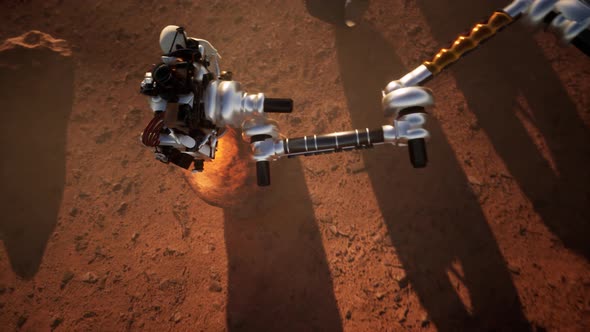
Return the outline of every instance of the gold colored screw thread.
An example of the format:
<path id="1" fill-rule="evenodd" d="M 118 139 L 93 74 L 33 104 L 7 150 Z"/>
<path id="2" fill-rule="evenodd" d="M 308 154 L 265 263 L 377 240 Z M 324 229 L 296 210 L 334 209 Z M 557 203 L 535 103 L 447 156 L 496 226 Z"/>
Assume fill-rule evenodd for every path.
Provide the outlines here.
<path id="1" fill-rule="evenodd" d="M 450 49 L 441 49 L 435 56 L 432 61 L 426 61 L 422 64 L 434 75 L 439 73 L 444 69 L 456 61 L 468 52 L 476 48 L 484 41 L 492 37 L 502 28 L 510 24 L 513 20 L 510 16 L 503 12 L 498 11 L 491 16 L 487 23 L 483 24 L 482 23 L 475 25 L 468 36 L 461 36 L 456 39 Z"/>

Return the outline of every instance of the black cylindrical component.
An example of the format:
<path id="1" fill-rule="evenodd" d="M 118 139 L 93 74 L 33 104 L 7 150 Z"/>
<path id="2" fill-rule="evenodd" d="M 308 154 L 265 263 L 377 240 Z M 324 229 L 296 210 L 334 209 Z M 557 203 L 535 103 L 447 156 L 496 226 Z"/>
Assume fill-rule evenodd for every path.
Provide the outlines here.
<path id="1" fill-rule="evenodd" d="M 256 161 L 257 182 L 258 186 L 269 186 L 270 184 L 270 162 L 268 161 L 258 161 L 257 163 Z"/>
<path id="2" fill-rule="evenodd" d="M 302 153 L 307 154 L 313 154 L 318 151 L 327 152 L 339 151 L 343 149 L 371 147 L 374 144 L 384 143 L 384 137 L 383 128 L 371 130 L 367 129 L 320 135 L 306 136 L 298 138 L 286 139 L 284 141 L 285 153 L 288 154 Z"/>
<path id="3" fill-rule="evenodd" d="M 258 186 L 270 186 L 270 165 L 269 161 L 265 160 L 263 161 L 257 161 L 256 164 L 257 182 Z M 272 136 L 264 134 L 260 135 L 255 135 L 251 137 L 251 143 L 262 141 L 268 138 L 271 138 Z"/>
<path id="4" fill-rule="evenodd" d="M 408 144 L 410 160 L 414 168 L 422 168 L 426 166 L 428 161 L 426 147 L 425 138 L 420 138 L 418 139 L 413 139 L 408 141 Z"/>
<path id="5" fill-rule="evenodd" d="M 590 30 L 586 29 L 579 34 L 573 39 L 571 43 L 588 56 L 590 56 Z"/>
<path id="6" fill-rule="evenodd" d="M 263 106 L 264 112 L 269 113 L 291 113 L 293 109 L 293 99 L 277 98 L 266 98 L 265 96 Z"/>

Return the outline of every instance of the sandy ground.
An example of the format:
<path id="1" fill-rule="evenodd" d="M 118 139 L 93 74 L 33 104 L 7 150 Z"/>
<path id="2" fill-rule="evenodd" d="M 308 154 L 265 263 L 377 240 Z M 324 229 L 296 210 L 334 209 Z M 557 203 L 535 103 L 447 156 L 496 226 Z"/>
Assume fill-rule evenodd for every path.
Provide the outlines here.
<path id="1" fill-rule="evenodd" d="M 6 42 L 0 49 L 0 91 L 3 145 L 0 268 L 0 331 L 118 331 L 122 330 L 177 331 L 339 331 L 460 331 L 590 331 L 590 167 L 590 60 L 575 48 L 561 48 L 552 35 L 516 24 L 428 84 L 437 98 L 430 120 L 429 167 L 419 170 L 411 168 L 405 148 L 381 147 L 370 150 L 278 161 L 272 165 L 272 187 L 261 190 L 247 185 L 216 195 L 216 207 L 202 200 L 193 183 L 218 176 L 237 177 L 254 173 L 252 164 L 233 159 L 194 178 L 179 169 L 156 162 L 151 152 L 140 144 L 137 136 L 152 116 L 138 86 L 146 70 L 159 59 L 158 34 L 168 24 L 184 25 L 190 35 L 211 41 L 222 55 L 221 69 L 231 70 L 248 91 L 295 99 L 294 113 L 275 116 L 287 137 L 385 125 L 380 106 L 380 89 L 449 44 L 456 36 L 506 2 L 372 0 L 360 23 L 353 30 L 334 23 L 329 1 L 313 8 L 298 0 L 220 1 L 28 1 L 0 1 L 0 42 L 37 29 L 50 36 L 31 34 L 20 42 L 39 46 L 31 49 Z"/>

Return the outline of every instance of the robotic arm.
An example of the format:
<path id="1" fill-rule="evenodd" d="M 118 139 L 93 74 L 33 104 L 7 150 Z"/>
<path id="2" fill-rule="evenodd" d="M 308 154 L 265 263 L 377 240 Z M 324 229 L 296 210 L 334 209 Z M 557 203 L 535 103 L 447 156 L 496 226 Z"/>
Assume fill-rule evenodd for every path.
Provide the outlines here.
<path id="1" fill-rule="evenodd" d="M 504 28 L 522 17 L 532 24 L 546 23 L 566 43 L 571 43 L 590 56 L 590 33 L 587 29 L 590 25 L 590 0 L 515 0 L 503 9 L 495 12 L 486 22 L 475 25 L 467 36 L 459 36 L 450 48 L 440 50 L 431 61 L 427 61 L 397 80 L 391 81 L 383 91 L 382 105 L 386 116 L 393 116 L 393 123 L 371 130 L 367 128 L 345 132 L 340 132 L 323 135 L 313 135 L 296 138 L 277 138 L 278 129 L 273 125 L 268 123 L 261 124 L 255 123 L 243 129 L 245 137 L 250 137 L 260 185 L 267 185 L 271 182 L 268 167 L 269 161 L 287 156 L 311 155 L 365 148 L 387 143 L 399 146 L 408 146 L 411 164 L 416 168 L 425 167 L 428 161 L 425 142 L 429 137 L 429 133 L 424 127 L 426 120 L 425 108 L 434 104 L 431 90 L 420 86 Z M 269 130 L 259 130 L 267 125 Z"/>
<path id="2" fill-rule="evenodd" d="M 392 92 L 403 87 L 409 87 L 421 85 L 433 77 L 490 38 L 501 30 L 522 17 L 531 24 L 539 24 L 543 22 L 549 24 L 550 29 L 559 35 L 565 43 L 571 42 L 590 57 L 590 31 L 586 30 L 590 25 L 590 0 L 515 0 L 502 10 L 494 12 L 487 22 L 476 24 L 467 36 L 459 36 L 449 49 L 441 49 L 432 60 L 425 62 L 398 80 L 390 82 L 384 90 L 384 107 L 387 111 L 386 98 Z"/>
<path id="3" fill-rule="evenodd" d="M 493 13 L 487 21 L 475 25 L 467 36 L 458 36 L 450 48 L 441 49 L 432 60 L 425 62 L 399 79 L 390 82 L 383 91 L 382 105 L 386 116 L 392 117 L 393 121 L 379 128 L 367 128 L 321 135 L 311 135 L 295 138 L 285 138 L 280 133 L 277 122 L 267 117 L 267 113 L 291 113 L 293 105 L 292 99 L 266 98 L 263 93 L 251 94 L 244 92 L 239 82 L 231 80 L 231 74 L 220 73 L 217 63 L 219 56 L 211 44 L 203 40 L 189 39 L 199 43 L 199 51 L 207 61 L 215 61 L 215 75 L 195 67 L 195 79 L 204 87 L 196 98 L 195 111 L 209 133 L 206 144 L 210 147 L 209 159 L 213 159 L 217 140 L 226 126 L 242 129 L 243 138 L 250 143 L 257 168 L 258 185 L 267 187 L 270 183 L 269 162 L 285 157 L 305 156 L 359 149 L 370 148 L 376 145 L 389 144 L 408 147 L 411 164 L 416 168 L 425 167 L 428 161 L 425 142 L 430 136 L 424 126 L 427 119 L 425 108 L 434 104 L 431 90 L 420 86 L 503 29 L 521 17 L 532 24 L 548 24 L 551 30 L 558 34 L 565 43 L 571 43 L 590 56 L 590 33 L 587 29 L 590 25 L 590 0 L 515 0 L 506 7 Z M 167 27 L 163 30 L 161 38 L 162 50 L 166 51 L 170 40 L 177 49 L 187 46 L 178 44 L 177 34 Z M 195 157 L 195 162 L 199 156 L 189 149 L 181 153 Z M 155 119 L 154 132 L 161 128 L 161 119 Z M 153 141 L 159 143 L 156 136 L 143 135 Z M 146 77 L 146 82 L 151 82 L 152 77 Z"/>
<path id="4" fill-rule="evenodd" d="M 393 124 L 371 129 L 367 128 L 321 135 L 313 135 L 296 138 L 279 138 L 271 133 L 279 132 L 273 124 L 246 123 L 243 136 L 251 138 L 251 144 L 257 167 L 258 184 L 264 186 L 270 184 L 269 161 L 284 157 L 307 156 L 358 149 L 372 148 L 376 145 L 389 144 L 397 146 L 408 146 L 411 164 L 416 168 L 426 167 L 427 161 L 425 141 L 429 136 L 428 131 L 423 128 L 426 121 L 426 115 L 424 108 L 433 104 L 433 97 L 428 89 L 420 88 L 406 89 L 398 91 L 389 97 L 389 109 L 386 115 L 394 115 Z M 266 126 L 267 130 L 260 130 Z"/>
<path id="5" fill-rule="evenodd" d="M 515 0 L 502 10 L 494 12 L 487 22 L 476 24 L 467 36 L 459 36 L 448 49 L 441 49 L 432 60 L 425 62 L 399 79 L 390 82 L 385 88 L 383 92 L 382 106 L 386 114 L 391 114 L 398 119 L 406 119 L 405 110 L 411 110 L 413 106 L 421 108 L 425 105 L 424 101 L 413 103 L 409 98 L 404 101 L 403 95 L 430 95 L 429 90 L 420 86 L 432 78 L 501 30 L 520 18 L 524 18 L 528 23 L 536 25 L 543 23 L 548 24 L 551 30 L 560 36 L 564 43 L 572 43 L 590 57 L 590 33 L 587 29 L 590 25 L 590 0 Z M 423 140 L 409 140 L 410 156 L 416 154 L 417 148 L 426 155 Z M 432 99 L 428 99 L 428 104 L 433 104 Z M 398 106 L 402 103 L 406 108 Z"/>

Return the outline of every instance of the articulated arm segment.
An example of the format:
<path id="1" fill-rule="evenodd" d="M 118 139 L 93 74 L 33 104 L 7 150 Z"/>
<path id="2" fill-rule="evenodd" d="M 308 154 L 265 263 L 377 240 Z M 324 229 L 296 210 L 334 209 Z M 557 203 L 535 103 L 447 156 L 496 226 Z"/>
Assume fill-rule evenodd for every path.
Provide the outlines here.
<path id="1" fill-rule="evenodd" d="M 289 138 L 277 139 L 270 135 L 257 133 L 256 135 L 250 136 L 254 159 L 257 163 L 258 185 L 266 185 L 270 184 L 270 178 L 268 162 L 283 157 L 306 156 L 368 148 L 387 143 L 399 146 L 408 146 L 411 164 L 417 168 L 425 167 L 427 162 L 425 140 L 429 138 L 429 132 L 423 128 L 426 121 L 426 114 L 422 108 L 414 108 L 400 115 L 398 119 L 394 121 L 394 125 L 387 125 L 374 129 L 359 129 L 343 132 L 339 132 L 321 135 L 312 135 L 295 138 Z"/>
<path id="2" fill-rule="evenodd" d="M 429 136 L 428 132 L 422 127 L 425 122 L 425 113 L 414 113 L 404 116 L 402 120 L 395 121 L 396 126 L 387 125 L 371 130 L 367 128 L 360 130 L 333 133 L 319 136 L 315 135 L 283 140 L 282 145 L 284 151 L 284 155 L 289 157 L 301 155 L 307 156 L 328 153 L 346 151 L 356 149 L 364 149 L 387 143 L 400 146 L 409 146 L 410 161 L 415 168 L 421 168 L 426 166 L 427 160 L 425 145 L 425 141 Z"/>
<path id="3" fill-rule="evenodd" d="M 436 54 L 432 60 L 425 62 L 398 80 L 390 82 L 384 90 L 384 95 L 403 87 L 419 86 L 452 64 L 509 25 L 524 16 L 525 20 L 534 25 L 544 22 L 548 25 L 550 29 L 557 33 L 565 43 L 571 43 L 585 53 L 590 55 L 590 13 L 590 3 L 586 0 L 515 0 L 502 10 L 494 12 L 487 22 L 476 24 L 467 36 L 459 36 L 449 49 L 443 48 Z"/>
<path id="4" fill-rule="evenodd" d="M 386 115 L 393 115 L 396 119 L 404 110 L 415 106 L 422 107 L 433 104 L 432 94 L 429 90 L 420 86 L 428 80 L 495 35 L 501 30 L 523 16 L 532 24 L 537 24 L 544 20 L 550 28 L 559 34 L 564 42 L 571 42 L 585 53 L 590 55 L 590 33 L 587 29 L 590 25 L 590 0 L 515 0 L 502 10 L 494 12 L 487 22 L 476 24 L 467 36 L 459 36 L 448 49 L 444 48 L 439 51 L 431 61 L 426 61 L 399 79 L 390 82 L 383 91 L 382 105 Z M 411 156 L 415 145 L 424 145 L 423 140 L 413 139 L 408 141 Z"/>
<path id="5" fill-rule="evenodd" d="M 394 130 L 392 126 L 385 126 L 380 128 L 371 130 L 367 129 L 358 130 L 321 135 L 306 136 L 298 138 L 288 138 L 283 140 L 284 152 L 286 156 L 306 155 L 310 155 L 342 151 L 344 150 L 369 148 L 377 144 L 381 144 L 385 142 L 384 133 L 385 130 L 392 131 Z"/>
<path id="6" fill-rule="evenodd" d="M 486 23 L 479 23 L 473 27 L 469 35 L 465 36 L 460 36 L 455 40 L 450 49 L 442 48 L 434 57 L 431 61 L 424 62 L 423 65 L 434 75 L 439 74 L 442 70 L 458 60 L 464 55 L 477 47 L 486 40 L 492 37 L 500 30 L 513 22 L 513 19 L 507 14 L 503 12 L 495 12 Z"/>

